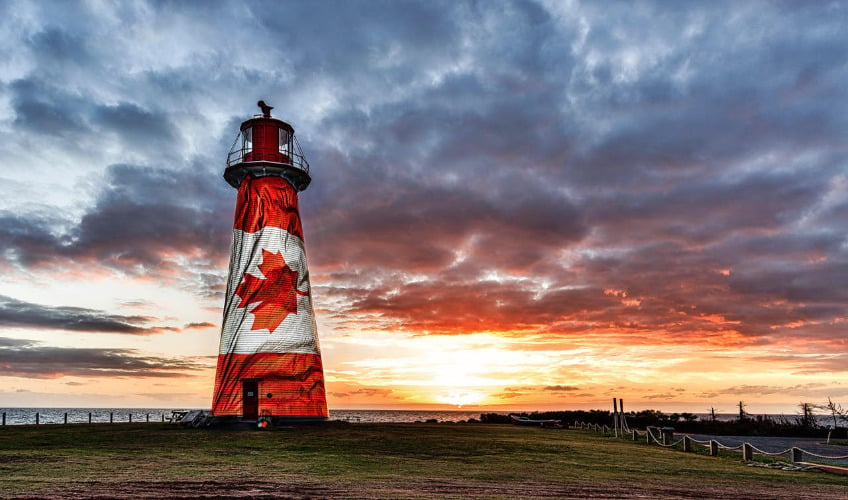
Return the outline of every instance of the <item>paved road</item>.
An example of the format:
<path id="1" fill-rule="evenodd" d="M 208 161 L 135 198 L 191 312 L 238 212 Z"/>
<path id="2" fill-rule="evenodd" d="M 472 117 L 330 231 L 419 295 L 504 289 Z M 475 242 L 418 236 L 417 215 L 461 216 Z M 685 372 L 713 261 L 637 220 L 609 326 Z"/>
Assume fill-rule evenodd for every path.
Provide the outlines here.
<path id="1" fill-rule="evenodd" d="M 713 436 L 694 434 L 688 434 L 691 438 L 699 441 L 716 440 L 722 445 L 730 447 L 738 446 L 746 442 L 765 452 L 774 453 L 783 451 L 795 447 L 814 454 L 832 457 L 847 457 L 835 460 L 829 460 L 812 457 L 805 453 L 802 457 L 802 461 L 808 462 L 825 463 L 843 466 L 848 466 L 848 446 L 832 445 L 826 444 L 826 439 L 820 438 L 763 437 L 759 436 Z"/>

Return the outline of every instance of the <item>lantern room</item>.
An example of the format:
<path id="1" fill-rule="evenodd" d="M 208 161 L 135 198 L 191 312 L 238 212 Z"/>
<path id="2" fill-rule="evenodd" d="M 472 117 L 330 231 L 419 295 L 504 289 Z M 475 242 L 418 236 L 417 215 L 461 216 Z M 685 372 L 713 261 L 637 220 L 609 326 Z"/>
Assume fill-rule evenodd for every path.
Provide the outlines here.
<path id="1" fill-rule="evenodd" d="M 274 108 L 267 105 L 262 100 L 258 104 L 262 110 L 262 115 L 255 115 L 241 124 L 240 131 L 233 144 L 228 155 L 224 178 L 231 186 L 238 188 L 242 180 L 249 175 L 260 177 L 272 175 L 282 177 L 289 181 L 297 191 L 304 191 L 310 183 L 309 166 L 295 137 L 293 127 L 284 121 L 271 117 L 270 110 Z"/>

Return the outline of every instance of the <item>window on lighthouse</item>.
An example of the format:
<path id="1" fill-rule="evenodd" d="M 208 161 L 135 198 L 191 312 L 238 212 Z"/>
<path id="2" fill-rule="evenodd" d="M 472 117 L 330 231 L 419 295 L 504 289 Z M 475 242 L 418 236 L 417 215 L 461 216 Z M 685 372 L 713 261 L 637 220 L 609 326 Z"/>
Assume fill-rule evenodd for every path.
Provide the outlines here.
<path id="1" fill-rule="evenodd" d="M 247 153 L 251 152 L 253 148 L 252 133 L 252 128 L 248 127 L 242 133 L 242 147 L 243 153 Z"/>
<path id="2" fill-rule="evenodd" d="M 290 136 L 287 130 L 280 128 L 279 131 L 279 152 L 287 156 L 290 156 Z"/>

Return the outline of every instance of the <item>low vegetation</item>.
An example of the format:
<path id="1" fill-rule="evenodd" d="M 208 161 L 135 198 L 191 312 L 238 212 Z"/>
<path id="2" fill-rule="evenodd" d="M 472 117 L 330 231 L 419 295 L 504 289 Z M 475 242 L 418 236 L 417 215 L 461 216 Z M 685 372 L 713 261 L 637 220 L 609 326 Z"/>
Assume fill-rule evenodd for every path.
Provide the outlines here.
<path id="1" fill-rule="evenodd" d="M 844 477 L 810 472 L 790 472 L 745 466 L 738 456 L 711 457 L 668 450 L 582 431 L 501 425 L 461 424 L 352 424 L 334 422 L 322 425 L 279 427 L 269 430 L 189 429 L 167 424 L 87 424 L 36 426 L 9 426 L 0 428 L 0 497 L 76 498 L 82 496 L 135 497 L 184 496 L 274 498 L 581 498 L 604 497 L 627 498 L 749 498 L 753 496 L 773 498 L 845 498 L 848 488 Z"/>
<path id="2" fill-rule="evenodd" d="M 679 432 L 718 435 L 759 436 L 823 437 L 830 434 L 832 439 L 848 439 L 848 421 L 834 419 L 836 426 L 823 426 L 806 409 L 805 413 L 794 417 L 771 417 L 760 415 L 754 416 L 741 411 L 739 416 L 732 420 L 719 420 L 712 418 L 701 419 L 698 415 L 690 413 L 674 413 L 668 414 L 655 410 L 647 410 L 625 413 L 627 423 L 630 428 L 644 429 L 648 426 L 672 427 Z M 571 425 L 577 422 L 613 426 L 613 417 L 610 411 L 595 410 L 587 411 L 555 411 L 524 413 L 519 414 L 534 419 L 555 419 Z M 495 413 L 481 414 L 481 421 L 485 423 L 509 423 L 509 416 Z"/>

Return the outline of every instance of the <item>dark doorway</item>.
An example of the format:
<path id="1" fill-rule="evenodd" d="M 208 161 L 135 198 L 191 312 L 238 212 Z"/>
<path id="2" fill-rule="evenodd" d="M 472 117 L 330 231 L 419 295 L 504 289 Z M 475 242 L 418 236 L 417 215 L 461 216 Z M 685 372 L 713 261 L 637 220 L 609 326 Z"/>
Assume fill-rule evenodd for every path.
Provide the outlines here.
<path id="1" fill-rule="evenodd" d="M 243 419 L 257 419 L 258 417 L 259 396 L 258 391 L 258 380 L 243 380 Z"/>

